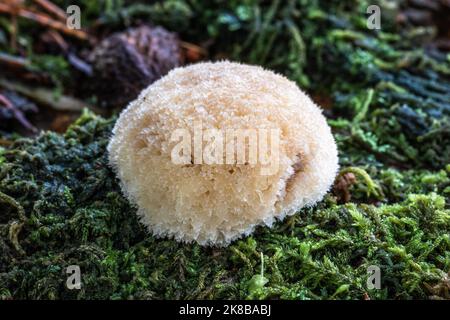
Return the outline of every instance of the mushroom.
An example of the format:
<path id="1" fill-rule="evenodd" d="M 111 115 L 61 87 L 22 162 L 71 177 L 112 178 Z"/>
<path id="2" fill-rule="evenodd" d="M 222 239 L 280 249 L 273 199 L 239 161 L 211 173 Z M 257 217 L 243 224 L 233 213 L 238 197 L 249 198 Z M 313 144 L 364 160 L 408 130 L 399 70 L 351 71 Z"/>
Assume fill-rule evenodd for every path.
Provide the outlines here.
<path id="1" fill-rule="evenodd" d="M 202 245 L 226 246 L 235 239 L 249 234 L 259 225 L 271 226 L 276 221 L 293 214 L 303 207 L 312 205 L 321 200 L 332 184 L 338 169 L 337 148 L 329 126 L 319 107 L 291 81 L 280 75 L 256 66 L 223 61 L 214 63 L 202 63 L 174 69 L 143 91 L 121 114 L 115 125 L 108 149 L 110 162 L 120 181 L 123 192 L 136 207 L 142 221 L 156 237 L 169 236 L 184 242 L 196 242 Z"/>

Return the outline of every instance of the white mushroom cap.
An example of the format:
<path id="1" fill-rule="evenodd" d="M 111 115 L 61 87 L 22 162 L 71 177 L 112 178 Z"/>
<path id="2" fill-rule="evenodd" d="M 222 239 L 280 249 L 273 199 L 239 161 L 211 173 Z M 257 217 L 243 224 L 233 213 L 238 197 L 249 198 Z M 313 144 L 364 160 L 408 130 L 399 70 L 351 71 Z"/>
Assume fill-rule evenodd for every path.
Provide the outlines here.
<path id="1" fill-rule="evenodd" d="M 338 169 L 337 148 L 330 129 L 320 109 L 295 84 L 284 77 L 259 67 L 229 62 L 201 63 L 173 70 L 167 75 L 147 88 L 121 114 L 115 126 L 108 149 L 110 162 L 120 179 L 123 192 L 137 208 L 142 221 L 155 236 L 170 236 L 180 241 L 188 242 L 195 241 L 202 245 L 226 245 L 236 238 L 249 234 L 259 225 L 271 226 L 275 219 L 281 219 L 294 213 L 304 206 L 310 206 L 321 200 L 332 184 Z M 270 129 L 279 131 L 279 150 L 276 168 L 269 174 L 262 174 L 262 169 L 268 166 L 261 163 L 241 164 L 180 164 L 174 163 L 172 153 L 179 140 L 174 141 L 173 133 L 180 129 L 186 129 L 194 135 L 194 126 L 202 123 L 203 130 L 213 128 L 223 132 L 229 129 Z"/>

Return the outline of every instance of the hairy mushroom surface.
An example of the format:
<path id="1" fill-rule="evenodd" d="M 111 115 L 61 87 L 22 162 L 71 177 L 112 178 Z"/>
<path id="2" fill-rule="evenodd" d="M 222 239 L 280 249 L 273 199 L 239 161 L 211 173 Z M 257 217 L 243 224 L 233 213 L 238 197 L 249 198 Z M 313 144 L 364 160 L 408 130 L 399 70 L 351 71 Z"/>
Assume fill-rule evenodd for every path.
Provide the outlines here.
<path id="1" fill-rule="evenodd" d="M 271 226 L 274 221 L 293 214 L 302 207 L 312 205 L 321 200 L 332 184 L 338 169 L 338 158 L 336 145 L 330 129 L 320 109 L 295 84 L 284 77 L 260 67 L 228 62 L 201 63 L 173 70 L 143 91 L 121 114 L 115 126 L 108 148 L 110 162 L 121 182 L 123 192 L 137 208 L 142 221 L 155 236 L 170 236 L 180 241 L 189 242 L 195 241 L 202 245 L 226 245 L 236 238 L 249 234 L 259 225 Z M 223 151 L 218 158 L 224 162 L 207 161 L 206 151 L 216 142 L 223 147 L 216 150 Z M 239 138 L 227 139 L 227 132 L 248 134 L 241 141 L 245 152 L 243 159 L 238 154 Z M 251 149 L 261 152 L 262 138 L 267 139 L 266 158 L 258 154 L 254 158 L 262 161 L 249 161 Z M 192 139 L 179 154 L 180 132 L 189 132 Z M 174 151 L 185 158 L 186 150 L 191 152 L 187 162 L 174 161 Z M 258 148 L 252 149 L 251 142 L 258 141 Z M 212 140 L 206 132 L 218 134 Z M 203 135 L 198 136 L 199 126 Z M 274 134 L 260 135 L 269 131 Z M 221 133 L 223 139 L 217 140 Z"/>

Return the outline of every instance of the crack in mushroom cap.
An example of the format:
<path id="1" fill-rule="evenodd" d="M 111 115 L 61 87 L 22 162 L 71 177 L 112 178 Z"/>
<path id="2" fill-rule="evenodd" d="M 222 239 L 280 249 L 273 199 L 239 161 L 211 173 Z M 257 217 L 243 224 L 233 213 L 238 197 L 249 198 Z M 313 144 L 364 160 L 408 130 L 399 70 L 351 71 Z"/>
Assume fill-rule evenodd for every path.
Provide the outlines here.
<path id="1" fill-rule="evenodd" d="M 175 69 L 143 91 L 121 114 L 113 130 L 113 135 L 108 146 L 109 160 L 120 181 L 124 194 L 137 208 L 142 221 L 155 236 L 169 236 L 184 242 L 195 241 L 200 244 L 223 246 L 244 235 L 249 235 L 257 225 L 271 226 L 275 220 L 293 214 L 303 207 L 312 205 L 321 200 L 332 184 L 338 169 L 338 159 L 337 148 L 330 129 L 321 111 L 295 83 L 278 74 L 259 67 L 223 61 L 214 63 L 201 63 Z M 280 133 L 278 167 L 272 175 L 262 175 L 260 162 L 254 165 L 236 164 L 224 164 L 210 165 L 204 164 L 182 165 L 172 163 L 171 153 L 176 143 L 171 138 L 173 131 L 183 128 L 193 132 L 194 123 L 202 122 L 203 129 L 212 128 L 224 131 L 230 128 L 239 129 L 278 129 Z"/>

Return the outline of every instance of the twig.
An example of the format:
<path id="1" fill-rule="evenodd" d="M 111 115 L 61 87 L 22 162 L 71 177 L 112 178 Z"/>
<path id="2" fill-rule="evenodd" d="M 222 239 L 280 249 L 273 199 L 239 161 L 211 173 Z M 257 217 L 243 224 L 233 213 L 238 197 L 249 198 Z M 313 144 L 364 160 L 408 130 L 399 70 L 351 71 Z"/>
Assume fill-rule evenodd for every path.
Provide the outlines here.
<path id="1" fill-rule="evenodd" d="M 34 2 L 41 6 L 44 9 L 50 13 L 54 14 L 57 18 L 58 17 L 61 22 L 65 22 L 67 18 L 66 13 L 60 8 L 56 5 L 50 1 L 46 0 L 34 0 Z"/>
<path id="2" fill-rule="evenodd" d="M 17 17 L 19 8 L 21 4 L 21 0 L 6 0 L 7 4 L 6 4 L 9 8 L 9 12 L 11 16 L 11 20 L 10 41 L 10 45 L 13 52 L 17 51 L 17 42 L 18 28 Z"/>
<path id="3" fill-rule="evenodd" d="M 207 56 L 208 52 L 203 48 L 195 44 L 189 43 L 190 42 L 181 41 L 180 43 L 182 48 L 185 50 L 185 55 L 188 61 L 192 62 L 196 62 L 202 59 Z"/>
<path id="4" fill-rule="evenodd" d="M 5 88 L 9 90 L 16 91 L 21 94 L 39 103 L 60 111 L 81 111 L 85 108 L 88 108 L 97 113 L 103 113 L 102 110 L 89 104 L 85 102 L 69 96 L 63 95 L 56 99 L 54 93 L 51 89 L 40 87 L 32 87 L 19 83 L 0 78 L 0 86 Z"/>
<path id="5" fill-rule="evenodd" d="M 67 58 L 67 59 L 72 66 L 78 70 L 89 76 L 93 75 L 92 74 L 92 69 L 91 65 L 90 65 L 69 50 L 69 46 L 62 36 L 56 31 L 52 30 L 51 29 L 48 33 L 48 34 L 52 39 L 60 48 L 63 52 Z"/>
<path id="6" fill-rule="evenodd" d="M 40 24 L 60 31 L 70 36 L 72 36 L 82 40 L 90 40 L 90 37 L 85 31 L 73 29 L 69 29 L 65 24 L 59 21 L 54 21 L 50 16 L 32 11 L 27 9 L 21 8 L 16 9 L 18 16 L 34 21 Z M 14 10 L 11 6 L 4 4 L 0 4 L 0 13 L 14 14 Z"/>
<path id="7" fill-rule="evenodd" d="M 49 79 L 49 75 L 46 73 L 39 73 L 30 69 L 31 63 L 28 59 L 16 56 L 15 56 L 0 52 L 0 66 L 1 70 L 10 69 L 14 72 L 15 79 L 21 77 L 25 79 L 32 80 L 37 80 L 47 82 L 52 79 Z"/>
<path id="8" fill-rule="evenodd" d="M 93 72 L 91 65 L 86 62 L 80 58 L 75 54 L 69 51 L 69 46 L 60 35 L 60 34 L 55 31 L 51 30 L 48 34 L 57 44 L 61 49 L 66 57 L 68 61 L 73 67 L 87 75 L 91 76 Z M 30 65 L 30 61 L 24 58 L 15 56 L 0 52 L 0 65 L 5 65 L 11 68 L 17 69 L 21 69 L 25 71 L 29 71 L 26 67 Z"/>
<path id="9" fill-rule="evenodd" d="M 5 107 L 11 111 L 16 119 L 26 128 L 34 133 L 38 130 L 27 120 L 22 112 L 14 106 L 14 105 L 8 98 L 1 94 L 0 95 L 0 103 L 2 103 Z"/>
<path id="10" fill-rule="evenodd" d="M 61 49 L 66 54 L 69 49 L 69 46 L 60 33 L 54 30 L 49 30 L 47 33 L 47 35 L 51 38 L 50 40 L 55 42 Z"/>
<path id="11" fill-rule="evenodd" d="M 69 62 L 73 67 L 82 72 L 86 75 L 88 76 L 92 76 L 93 74 L 92 66 L 84 61 L 74 54 L 70 52 L 68 53 L 67 54 L 67 58 Z"/>
<path id="12" fill-rule="evenodd" d="M 3 64 L 7 65 L 14 68 L 25 68 L 28 63 L 28 62 L 26 59 L 19 57 L 0 52 L 0 63 Z"/>

